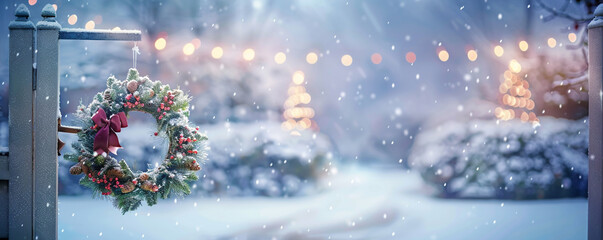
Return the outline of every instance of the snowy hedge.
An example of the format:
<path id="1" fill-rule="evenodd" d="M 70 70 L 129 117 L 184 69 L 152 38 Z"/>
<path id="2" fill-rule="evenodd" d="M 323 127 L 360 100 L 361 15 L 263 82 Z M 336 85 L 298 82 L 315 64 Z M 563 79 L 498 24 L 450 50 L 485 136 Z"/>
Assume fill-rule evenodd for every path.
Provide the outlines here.
<path id="1" fill-rule="evenodd" d="M 303 132 L 301 136 L 293 136 L 282 130 L 279 122 L 264 121 L 256 123 L 225 123 L 214 125 L 200 125 L 200 131 L 206 131 L 212 138 L 209 144 L 208 160 L 201 165 L 201 170 L 197 173 L 200 179 L 191 185 L 193 194 L 225 196 L 292 196 L 306 193 L 314 189 L 315 180 L 328 173 L 327 169 L 331 164 L 331 145 L 327 138 L 322 134 L 309 131 Z M 166 153 L 168 142 L 164 139 L 154 137 L 155 126 L 146 122 L 133 122 L 119 134 L 120 143 L 125 148 L 118 151 L 118 159 L 125 159 L 134 170 L 145 170 L 160 162 Z M 69 174 L 69 164 L 61 158 L 59 170 L 59 194 L 77 195 L 87 192 L 78 185 L 78 179 Z M 77 140 L 71 135 L 61 135 L 62 141 L 71 142 Z M 73 151 L 66 146 L 61 152 Z"/>
<path id="2" fill-rule="evenodd" d="M 494 198 L 531 199 L 569 197 L 586 197 L 587 189 L 588 161 L 587 157 L 588 145 L 588 120 L 571 120 L 542 117 L 540 126 L 536 127 L 516 121 L 498 123 L 494 120 L 477 120 L 466 122 L 448 122 L 433 129 L 427 130 L 418 135 L 410 157 L 410 166 L 418 170 L 426 182 L 434 187 L 440 197 L 463 198 Z"/>
<path id="3" fill-rule="evenodd" d="M 331 145 L 327 138 L 322 134 L 309 131 L 302 132 L 301 136 L 293 136 L 281 129 L 280 123 L 267 121 L 256 123 L 226 123 L 210 127 L 207 134 L 213 137 L 210 143 L 210 161 L 203 165 L 202 173 L 196 187 L 200 193 L 211 195 L 246 196 L 251 195 L 274 196 L 291 196 L 306 193 L 314 188 L 315 180 L 328 173 L 327 169 L 331 164 Z"/>

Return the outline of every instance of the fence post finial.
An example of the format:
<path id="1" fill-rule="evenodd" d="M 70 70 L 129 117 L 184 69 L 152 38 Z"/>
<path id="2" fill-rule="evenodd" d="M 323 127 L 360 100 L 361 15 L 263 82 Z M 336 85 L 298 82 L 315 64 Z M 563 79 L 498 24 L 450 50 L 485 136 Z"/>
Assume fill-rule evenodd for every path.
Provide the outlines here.
<path id="1" fill-rule="evenodd" d="M 29 18 L 30 14 L 29 10 L 28 9 L 25 4 L 20 4 L 17 8 L 15 12 L 15 16 L 17 17 L 17 21 L 25 21 Z"/>
<path id="2" fill-rule="evenodd" d="M 20 4 L 15 11 L 16 20 L 10 22 L 9 27 L 9 29 L 33 29 L 34 27 L 33 23 L 28 19 L 30 15 L 30 13 L 28 9 L 25 4 Z"/>
<path id="3" fill-rule="evenodd" d="M 597 6 L 594 12 L 594 19 L 588 24 L 588 28 L 601 27 L 603 27 L 603 4 L 601 4 Z"/>
<path id="4" fill-rule="evenodd" d="M 37 22 L 37 27 L 40 31 L 40 29 L 45 30 L 54 30 L 61 29 L 61 25 L 57 22 L 56 21 L 55 16 L 56 18 L 56 11 L 52 5 L 50 4 L 46 4 L 42 10 L 41 15 L 44 19 L 42 21 Z"/>

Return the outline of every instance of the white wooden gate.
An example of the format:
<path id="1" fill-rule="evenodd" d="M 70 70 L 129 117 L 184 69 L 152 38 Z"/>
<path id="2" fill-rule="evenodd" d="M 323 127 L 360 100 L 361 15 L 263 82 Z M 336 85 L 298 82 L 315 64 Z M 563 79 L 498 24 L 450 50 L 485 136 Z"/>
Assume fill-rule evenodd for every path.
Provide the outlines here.
<path id="1" fill-rule="evenodd" d="M 59 111 L 59 40 L 100 40 L 141 41 L 141 31 L 125 31 L 70 29 L 64 29 L 55 21 L 56 11 L 49 3 L 43 9 L 41 15 L 44 18 L 35 25 L 29 20 L 30 14 L 26 6 L 21 3 L 15 13 L 16 19 L 9 24 L 9 147 L 10 153 L 0 153 L 0 239 L 8 238 L 15 239 L 57 239 L 57 176 L 58 164 L 57 157 L 59 121 L 61 115 Z"/>

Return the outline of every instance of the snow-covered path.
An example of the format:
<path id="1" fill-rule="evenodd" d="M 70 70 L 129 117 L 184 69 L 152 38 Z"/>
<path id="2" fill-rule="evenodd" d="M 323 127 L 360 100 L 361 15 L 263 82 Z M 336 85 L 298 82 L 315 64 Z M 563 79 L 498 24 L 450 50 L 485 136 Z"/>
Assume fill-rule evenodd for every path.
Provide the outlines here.
<path id="1" fill-rule="evenodd" d="M 226 199 L 190 197 L 183 199 L 162 201 L 154 207 L 142 207 L 135 213 L 129 213 L 123 216 L 109 202 L 88 197 L 73 197 L 61 196 L 59 206 L 59 238 L 64 239 L 465 239 L 586 239 L 587 217 L 587 201 L 582 199 L 527 201 L 473 200 L 449 200 L 429 198 L 422 193 L 422 183 L 417 174 L 400 170 L 368 170 L 348 169 L 325 181 L 322 193 L 312 196 L 286 199 L 256 198 L 232 198 Z"/>

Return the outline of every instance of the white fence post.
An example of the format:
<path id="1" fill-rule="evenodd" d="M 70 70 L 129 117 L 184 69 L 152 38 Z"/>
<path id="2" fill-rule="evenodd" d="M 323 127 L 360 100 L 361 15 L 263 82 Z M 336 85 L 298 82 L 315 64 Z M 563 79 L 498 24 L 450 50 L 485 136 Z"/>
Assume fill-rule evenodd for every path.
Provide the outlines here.
<path id="1" fill-rule="evenodd" d="M 32 169 L 33 157 L 32 134 L 33 88 L 34 32 L 35 28 L 32 22 L 28 20 L 29 16 L 29 11 L 25 5 L 21 3 L 14 14 L 17 18 L 9 24 L 10 33 L 9 44 L 9 150 L 13 150 L 9 157 L 9 196 L 8 212 L 9 236 L 13 239 L 33 239 L 33 234 L 33 182 Z"/>
<path id="2" fill-rule="evenodd" d="M 589 160 L 588 193 L 588 240 L 599 240 L 603 239 L 603 234 L 602 230 L 603 224 L 603 112 L 601 95 L 602 93 L 603 69 L 603 3 L 596 8 L 594 13 L 595 17 L 588 25 L 589 79 Z"/>
<path id="3" fill-rule="evenodd" d="M 34 132 L 34 236 L 40 239 L 58 239 L 57 224 L 57 188 L 58 180 L 57 176 L 58 166 L 57 155 L 59 84 L 58 64 L 59 60 L 59 33 L 61 26 L 55 21 L 56 13 L 52 5 L 47 4 L 42 11 L 43 20 L 37 23 L 37 71 L 35 93 Z"/>

